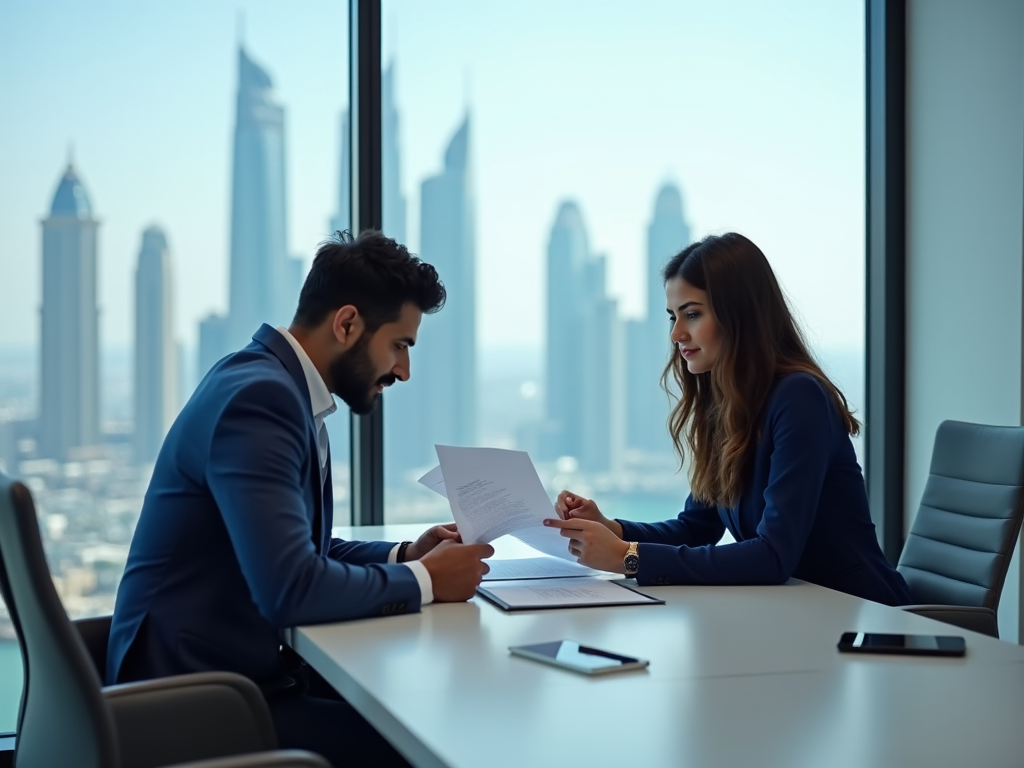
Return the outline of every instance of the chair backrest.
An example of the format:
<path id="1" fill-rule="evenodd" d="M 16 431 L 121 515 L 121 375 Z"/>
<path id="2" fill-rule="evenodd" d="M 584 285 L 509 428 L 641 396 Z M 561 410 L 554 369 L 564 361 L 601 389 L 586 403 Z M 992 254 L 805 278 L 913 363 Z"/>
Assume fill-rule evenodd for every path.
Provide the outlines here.
<path id="1" fill-rule="evenodd" d="M 929 475 L 919 507 L 898 565 L 917 603 L 974 606 L 996 609 L 1024 512 L 1024 427 L 1004 427 L 945 421 L 937 429 Z"/>
<path id="2" fill-rule="evenodd" d="M 15 758 L 15 768 L 60 768 L 74 766 L 85 768 L 117 768 L 120 762 L 112 716 L 101 693 L 101 682 L 80 636 L 71 623 L 54 588 L 46 561 L 32 498 L 27 487 L 0 473 L 0 587 L 21 645 L 24 664 L 24 689 L 19 713 Z"/>
<path id="3" fill-rule="evenodd" d="M 91 659 L 101 681 L 104 680 L 109 637 L 112 621 L 112 615 L 76 619 L 71 623 L 80 636 Z"/>

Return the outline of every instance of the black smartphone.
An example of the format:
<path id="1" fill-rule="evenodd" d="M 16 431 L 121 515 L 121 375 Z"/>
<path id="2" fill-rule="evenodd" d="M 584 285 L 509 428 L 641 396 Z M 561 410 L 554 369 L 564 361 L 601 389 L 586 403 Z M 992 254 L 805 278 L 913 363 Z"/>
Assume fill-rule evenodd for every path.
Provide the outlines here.
<path id="1" fill-rule="evenodd" d="M 849 653 L 892 654 L 931 656 L 946 656 L 961 657 L 965 655 L 965 639 L 961 636 L 917 635 L 845 632 L 838 643 L 838 651 Z"/>
<path id="2" fill-rule="evenodd" d="M 560 667 L 584 674 L 593 675 L 648 667 L 649 661 L 581 645 L 575 641 L 562 640 L 536 644 L 515 646 L 508 648 L 512 654 Z"/>

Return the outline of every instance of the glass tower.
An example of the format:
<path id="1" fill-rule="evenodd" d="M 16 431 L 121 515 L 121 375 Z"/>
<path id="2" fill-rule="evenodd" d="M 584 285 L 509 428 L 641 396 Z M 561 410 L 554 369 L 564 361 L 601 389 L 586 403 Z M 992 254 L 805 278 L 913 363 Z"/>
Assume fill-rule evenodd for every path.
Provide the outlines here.
<path id="1" fill-rule="evenodd" d="M 436 268 L 449 293 L 446 305 L 438 314 L 425 318 L 412 360 L 411 381 L 388 390 L 385 397 L 385 442 L 388 471 L 404 475 L 409 469 L 432 466 L 436 461 L 433 444 L 475 445 L 477 428 L 476 303 L 476 258 L 474 205 L 470 153 L 470 121 L 468 115 L 447 146 L 443 171 L 422 183 L 420 257 Z"/>
<path id="2" fill-rule="evenodd" d="M 135 293 L 134 412 L 135 461 L 146 464 L 155 461 L 164 437 L 179 410 L 177 347 L 174 339 L 172 263 L 166 236 L 160 228 L 151 225 L 143 234 L 136 275 Z"/>
<path id="3" fill-rule="evenodd" d="M 669 402 L 659 383 L 670 353 L 669 326 L 661 271 L 670 258 L 691 243 L 690 229 L 684 218 L 682 196 L 677 185 L 666 183 L 658 192 L 651 221 L 647 233 L 646 295 L 647 299 L 646 317 L 629 325 L 628 444 L 648 455 L 671 455 L 672 448 L 667 429 Z"/>
<path id="4" fill-rule="evenodd" d="M 244 49 L 239 47 L 239 74 L 233 164 L 228 338 L 225 353 L 244 346 L 262 323 L 280 324 L 290 321 L 297 297 L 292 295 L 295 279 L 287 253 L 285 167 L 284 108 L 277 103 L 269 75 L 249 58 Z"/>
<path id="5" fill-rule="evenodd" d="M 566 201 L 560 207 L 548 242 L 547 262 L 546 429 L 546 438 L 539 446 L 541 458 L 549 460 L 568 455 L 575 458 L 583 471 L 608 472 L 620 469 L 625 445 L 625 401 L 624 328 L 619 316 L 618 302 L 607 294 L 606 257 L 591 254 L 582 215 L 576 202 Z"/>
<path id="6" fill-rule="evenodd" d="M 39 409 L 39 452 L 44 457 L 67 460 L 73 448 L 98 445 L 100 438 L 98 311 L 97 303 L 97 233 L 99 222 L 93 215 L 89 198 L 73 166 L 69 164 L 54 196 L 49 216 L 42 223 L 43 234 L 41 336 L 41 369 Z"/>

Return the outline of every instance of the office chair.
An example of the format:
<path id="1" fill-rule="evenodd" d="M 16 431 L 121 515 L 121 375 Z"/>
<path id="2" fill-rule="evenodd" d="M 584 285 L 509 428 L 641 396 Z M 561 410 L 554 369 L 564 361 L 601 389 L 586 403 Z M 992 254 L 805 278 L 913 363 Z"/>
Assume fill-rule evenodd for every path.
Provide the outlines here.
<path id="1" fill-rule="evenodd" d="M 101 681 L 105 678 L 106 659 L 112 616 L 91 617 L 73 620 L 72 624 L 77 631 L 83 642 L 87 652 Z"/>
<path id="2" fill-rule="evenodd" d="M 188 762 L 188 768 L 330 768 L 322 758 L 307 752 L 275 751 L 276 737 L 266 704 L 255 684 L 238 674 L 217 672 L 185 675 L 103 688 L 94 662 L 59 601 L 47 567 L 34 506 L 28 488 L 0 473 L 0 588 L 20 642 L 24 667 L 24 680 L 14 758 L 15 768 L 153 768 Z"/>
<path id="3" fill-rule="evenodd" d="M 1004 427 L 945 421 L 937 429 L 928 480 L 916 515 L 897 567 L 908 583 L 912 596 L 919 605 L 905 606 L 905 610 L 998 638 L 997 606 L 1024 513 L 1024 427 Z"/>

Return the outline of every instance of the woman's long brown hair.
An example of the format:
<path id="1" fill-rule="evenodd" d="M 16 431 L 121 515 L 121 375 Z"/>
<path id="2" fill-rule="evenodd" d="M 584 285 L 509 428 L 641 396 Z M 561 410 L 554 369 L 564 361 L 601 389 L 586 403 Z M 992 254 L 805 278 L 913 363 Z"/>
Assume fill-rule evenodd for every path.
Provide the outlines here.
<path id="1" fill-rule="evenodd" d="M 705 503 L 732 507 L 738 502 L 750 469 L 749 462 L 759 437 L 760 424 L 770 391 L 780 376 L 798 371 L 814 376 L 831 394 L 848 434 L 858 435 L 860 426 L 841 391 L 832 383 L 812 357 L 766 257 L 750 239 L 735 233 L 707 237 L 687 247 L 668 262 L 662 274 L 665 283 L 676 277 L 708 294 L 710 309 L 721 330 L 721 347 L 712 371 L 691 375 L 680 352 L 674 347 L 660 382 L 674 403 L 667 423 L 682 467 L 688 452 L 691 456 L 690 481 L 693 497 Z"/>

